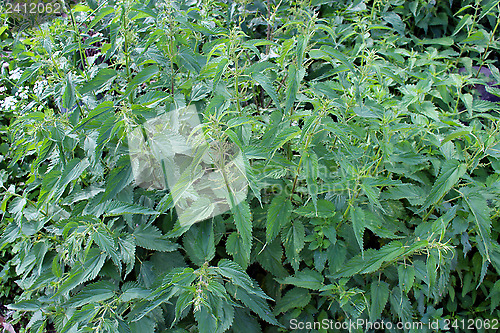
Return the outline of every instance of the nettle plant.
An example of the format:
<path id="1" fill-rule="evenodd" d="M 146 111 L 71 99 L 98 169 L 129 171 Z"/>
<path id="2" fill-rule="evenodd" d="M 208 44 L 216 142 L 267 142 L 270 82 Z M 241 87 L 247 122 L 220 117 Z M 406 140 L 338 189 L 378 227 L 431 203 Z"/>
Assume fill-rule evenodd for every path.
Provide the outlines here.
<path id="1" fill-rule="evenodd" d="M 500 96 L 494 82 L 500 82 L 497 60 L 498 1 L 465 1 L 452 7 L 448 1 L 376 1 L 220 2 L 90 1 L 74 6 L 66 16 L 21 33 L 11 43 L 13 62 L 1 78 L 11 94 L 3 95 L 2 107 L 11 109 L 9 165 L 0 178 L 3 194 L 0 248 L 11 247 L 14 256 L 8 263 L 16 272 L 21 293 L 10 306 L 26 332 L 170 332 L 288 332 L 291 322 L 360 319 L 389 322 L 438 321 L 442 329 L 448 320 L 475 318 L 498 318 L 500 254 L 498 240 L 500 145 L 498 104 L 482 98 L 478 86 L 494 96 Z M 141 186 L 134 175 L 128 134 L 145 129 L 147 122 L 167 113 L 192 107 L 197 111 L 201 130 L 209 143 L 233 145 L 241 152 L 248 192 L 243 201 L 233 201 L 228 211 L 195 223 L 180 224 L 170 187 Z M 193 158 L 186 165 L 186 170 L 195 170 L 202 159 Z M 19 91 L 23 100 L 9 98 Z M 20 176 L 13 173 L 15 169 L 27 170 Z M 436 19 L 424 25 L 425 17 Z M 444 22 L 442 12 L 451 13 Z"/>

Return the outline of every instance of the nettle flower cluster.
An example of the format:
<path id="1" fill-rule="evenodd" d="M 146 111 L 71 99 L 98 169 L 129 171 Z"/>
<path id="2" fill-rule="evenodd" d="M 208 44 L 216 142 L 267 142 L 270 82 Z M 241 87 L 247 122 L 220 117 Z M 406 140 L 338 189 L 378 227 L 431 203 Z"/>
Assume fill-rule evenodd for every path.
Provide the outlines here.
<path id="1" fill-rule="evenodd" d="M 15 110 L 19 101 L 28 98 L 28 89 L 30 88 L 21 87 L 17 89 L 14 95 L 9 94 L 9 89 L 5 86 L 0 86 L 0 94 L 6 95 L 4 99 L 0 101 L 0 111 L 10 111 Z M 19 67 L 9 73 L 8 80 L 11 84 L 17 81 L 22 77 L 23 72 Z M 8 64 L 4 64 L 3 67 L 8 67 Z"/>

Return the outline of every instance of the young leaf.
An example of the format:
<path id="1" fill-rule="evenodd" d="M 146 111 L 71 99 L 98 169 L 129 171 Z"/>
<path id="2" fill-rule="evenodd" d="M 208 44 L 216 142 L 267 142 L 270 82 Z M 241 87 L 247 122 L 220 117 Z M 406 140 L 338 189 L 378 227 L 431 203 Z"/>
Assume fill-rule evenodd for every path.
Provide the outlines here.
<path id="1" fill-rule="evenodd" d="M 290 222 L 290 217 L 292 209 L 292 205 L 287 195 L 281 195 L 273 198 L 272 202 L 269 206 L 267 214 L 266 233 L 266 242 L 269 243 L 278 235 L 282 228 Z"/>
<path id="2" fill-rule="evenodd" d="M 215 254 L 214 233 L 211 220 L 207 220 L 192 226 L 185 235 L 184 233 L 183 240 L 184 248 L 192 262 L 198 266 L 202 266 L 205 262 L 209 262 L 214 258 Z"/>
<path id="3" fill-rule="evenodd" d="M 160 214 L 153 209 L 145 207 L 140 205 L 117 201 L 112 201 L 106 205 L 105 212 L 105 216 L 120 216 L 126 214 L 132 214 L 151 215 Z"/>
<path id="4" fill-rule="evenodd" d="M 296 273 L 294 276 L 287 277 L 280 282 L 283 284 L 290 284 L 294 285 L 298 287 L 311 289 L 318 290 L 322 288 L 324 279 L 323 275 L 315 270 L 306 269 Z"/>
<path id="5" fill-rule="evenodd" d="M 291 309 L 299 308 L 303 308 L 309 303 L 311 299 L 311 295 L 307 289 L 295 287 L 286 293 L 277 303 L 274 309 L 274 313 L 277 314 L 284 313 Z"/>
<path id="6" fill-rule="evenodd" d="M 159 69 L 157 65 L 151 65 L 146 67 L 133 78 L 128 85 L 127 88 L 124 93 L 124 97 L 128 96 L 137 86 L 145 82 L 158 73 Z"/>
<path id="7" fill-rule="evenodd" d="M 96 76 L 92 78 L 89 82 L 85 83 L 79 90 L 80 94 L 84 95 L 85 94 L 92 91 L 98 91 L 103 88 L 106 84 L 116 77 L 117 73 L 115 69 L 109 68 L 106 68 L 99 70 Z"/>
<path id="8" fill-rule="evenodd" d="M 243 268 L 236 263 L 226 259 L 219 260 L 218 269 L 221 275 L 229 279 L 230 279 L 231 283 L 246 289 L 249 290 L 251 289 L 253 285 L 252 281 L 248 275 L 243 269 Z"/>
<path id="9" fill-rule="evenodd" d="M 361 251 L 362 257 L 363 259 L 364 257 L 363 236 L 367 223 L 363 210 L 359 207 L 353 207 L 350 211 L 350 215 L 352 223 L 355 236 Z"/>
<path id="10" fill-rule="evenodd" d="M 271 98 L 278 110 L 282 110 L 281 109 L 279 101 L 278 96 L 275 89 L 272 84 L 271 80 L 264 74 L 260 72 L 252 72 L 250 75 L 251 78 L 262 87 Z"/>
<path id="11" fill-rule="evenodd" d="M 303 153 L 302 156 L 303 168 L 305 172 L 306 182 L 308 191 L 310 195 L 316 210 L 317 210 L 317 203 L 318 187 L 317 183 L 318 173 L 318 158 L 315 152 L 311 150 Z"/>
<path id="12" fill-rule="evenodd" d="M 371 293 L 370 320 L 375 321 L 380 318 L 381 314 L 387 303 L 389 296 L 389 287 L 388 283 L 381 281 L 372 282 L 370 291 Z"/>
<path id="13" fill-rule="evenodd" d="M 162 235 L 160 230 L 156 227 L 152 225 L 148 226 L 140 226 L 135 230 L 133 234 L 135 241 L 136 245 L 144 248 L 152 250 L 168 252 L 176 250 L 178 247 L 178 245 L 166 239 L 166 237 Z"/>
<path id="14" fill-rule="evenodd" d="M 117 247 L 115 241 L 112 236 L 107 230 L 102 227 L 98 227 L 92 235 L 92 238 L 102 251 L 110 256 L 114 263 L 117 267 L 121 268 L 120 259 L 117 252 Z"/>
<path id="15" fill-rule="evenodd" d="M 248 291 L 245 289 L 235 286 L 230 285 L 226 287 L 227 291 L 237 299 L 243 302 L 243 304 L 258 315 L 262 319 L 272 325 L 280 326 L 274 315 L 272 313 L 270 308 L 265 299 L 257 295 L 253 292 Z"/>
<path id="16" fill-rule="evenodd" d="M 232 204 L 231 207 L 238 234 L 241 238 L 243 248 L 240 250 L 244 251 L 241 253 L 244 259 L 245 266 L 247 266 L 250 259 L 251 246 L 252 242 L 252 216 L 248 202 L 243 201 L 236 205 Z"/>
<path id="17" fill-rule="evenodd" d="M 133 181 L 133 177 L 132 168 L 130 161 L 130 157 L 126 155 L 122 155 L 118 160 L 114 169 L 113 168 L 107 177 L 106 189 L 101 199 L 101 203 L 110 198 L 115 198 L 117 194 Z"/>
<path id="18" fill-rule="evenodd" d="M 466 165 L 456 160 L 446 160 L 441 169 L 440 173 L 424 203 L 418 212 L 422 212 L 430 206 L 440 201 L 442 197 L 446 195 L 451 188 L 455 185 L 466 172 Z"/>
<path id="19" fill-rule="evenodd" d="M 298 271 L 301 260 L 300 255 L 301 250 L 304 248 L 305 240 L 305 230 L 303 225 L 300 220 L 295 220 L 282 230 L 281 238 L 285 249 L 285 253 L 287 258 L 290 262 L 295 271 Z"/>
<path id="20" fill-rule="evenodd" d="M 490 261 L 489 253 L 491 245 L 491 238 L 490 233 L 491 225 L 490 210 L 484 197 L 472 187 L 466 187 L 461 190 L 461 193 L 464 200 L 471 213 L 470 218 L 475 224 L 477 226 L 479 237 L 477 240 L 481 245 L 479 248 L 486 260 Z"/>
<path id="21" fill-rule="evenodd" d="M 286 95 L 284 111 L 286 114 L 290 114 L 298 92 L 300 83 L 302 79 L 301 74 L 302 70 L 297 70 L 297 66 L 294 64 L 290 64 L 287 77 L 286 84 L 287 88 L 286 91 Z"/>
<path id="22" fill-rule="evenodd" d="M 401 264 L 397 266 L 398 273 L 399 285 L 402 291 L 403 290 L 406 294 L 410 291 L 413 286 L 413 285 L 415 278 L 415 270 L 413 266 L 414 265 L 406 264 Z"/>
<path id="23" fill-rule="evenodd" d="M 113 297 L 116 289 L 115 285 L 110 281 L 103 280 L 95 283 L 90 284 L 84 287 L 83 290 L 74 296 L 71 297 L 68 303 L 69 307 L 79 307 L 91 303 L 97 303 L 105 301 L 108 299 Z"/>

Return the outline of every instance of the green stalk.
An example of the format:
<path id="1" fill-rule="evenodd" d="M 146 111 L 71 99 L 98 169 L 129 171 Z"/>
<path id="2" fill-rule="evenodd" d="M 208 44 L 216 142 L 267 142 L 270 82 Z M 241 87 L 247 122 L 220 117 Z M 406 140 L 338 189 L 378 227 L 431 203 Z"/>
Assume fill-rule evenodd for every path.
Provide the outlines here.
<path id="1" fill-rule="evenodd" d="M 492 33 L 491 34 L 489 41 L 481 57 L 480 61 L 480 65 L 478 70 L 475 76 L 477 78 L 479 75 L 480 71 L 484 65 L 485 57 L 491 44 L 493 40 L 493 38 L 498 27 L 500 22 L 500 6 L 497 5 L 499 10 L 499 17 L 497 17 L 496 25 L 495 26 Z"/>
<path id="2" fill-rule="evenodd" d="M 89 80 L 88 72 L 87 71 L 88 61 L 85 52 L 83 52 L 81 41 L 79 34 L 79 33 L 74 16 L 74 15 L 71 9 L 69 9 L 70 16 L 75 35 L 75 37 L 78 43 L 79 51 L 82 62 L 83 71 L 87 80 Z"/>

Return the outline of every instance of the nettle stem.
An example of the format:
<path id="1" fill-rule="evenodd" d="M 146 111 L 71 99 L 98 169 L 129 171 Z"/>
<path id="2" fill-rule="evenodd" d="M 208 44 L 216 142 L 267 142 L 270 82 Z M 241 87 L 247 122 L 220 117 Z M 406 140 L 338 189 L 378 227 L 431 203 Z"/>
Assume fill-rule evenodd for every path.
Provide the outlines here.
<path id="1" fill-rule="evenodd" d="M 491 32 L 490 38 L 484 52 L 483 53 L 481 57 L 479 67 L 475 75 L 476 79 L 478 77 L 482 68 L 484 64 L 485 58 L 488 52 L 489 46 L 491 45 L 492 41 L 500 22 L 500 5 L 497 4 L 497 8 L 499 9 L 499 14 L 497 17 L 496 23 L 492 33 Z"/>
<path id="2" fill-rule="evenodd" d="M 75 34 L 75 38 L 78 44 L 80 56 L 82 63 L 82 69 L 84 73 L 87 80 L 89 80 L 89 78 L 87 70 L 88 63 L 86 55 L 82 48 L 81 40 L 79 32 L 79 28 L 77 27 L 75 18 L 72 10 L 70 8 L 69 10 L 70 16 L 73 28 Z"/>

